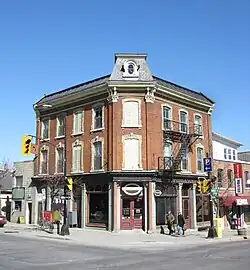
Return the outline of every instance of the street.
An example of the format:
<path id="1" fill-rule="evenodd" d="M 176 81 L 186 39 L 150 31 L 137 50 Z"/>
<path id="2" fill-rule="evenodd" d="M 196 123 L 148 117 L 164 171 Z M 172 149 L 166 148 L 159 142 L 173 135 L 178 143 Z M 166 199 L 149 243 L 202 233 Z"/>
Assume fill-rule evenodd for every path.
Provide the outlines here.
<path id="1" fill-rule="evenodd" d="M 234 269 L 248 270 L 250 262 L 250 241 L 246 241 L 226 243 L 219 243 L 205 246 L 186 249 L 183 247 L 179 250 L 169 250 L 165 247 L 160 250 L 143 251 L 138 249 L 138 252 L 128 250 L 95 248 L 81 245 L 75 245 L 67 243 L 67 241 L 50 241 L 39 239 L 28 239 L 16 236 L 12 234 L 1 234 L 0 261 L 0 269 L 39 269 L 43 270 L 94 269 L 173 269 L 177 270 L 200 269 L 212 270 L 217 269 Z"/>

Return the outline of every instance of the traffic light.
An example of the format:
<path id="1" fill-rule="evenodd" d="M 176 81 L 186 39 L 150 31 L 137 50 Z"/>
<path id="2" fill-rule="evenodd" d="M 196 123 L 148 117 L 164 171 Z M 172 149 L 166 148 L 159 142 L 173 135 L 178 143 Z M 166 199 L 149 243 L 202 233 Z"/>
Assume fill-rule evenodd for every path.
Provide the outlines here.
<path id="1" fill-rule="evenodd" d="M 205 193 L 210 192 L 211 188 L 211 181 L 206 179 L 203 181 L 203 193 Z"/>
<path id="2" fill-rule="evenodd" d="M 22 155 L 25 156 L 29 156 L 31 152 L 31 145 L 32 137 L 27 135 L 26 135 L 22 137 Z"/>
<path id="3" fill-rule="evenodd" d="M 72 191 L 73 189 L 73 182 L 72 177 L 68 177 L 66 180 L 66 190 L 68 191 Z"/>
<path id="4" fill-rule="evenodd" d="M 200 193 L 202 193 L 202 183 L 199 179 L 196 184 L 197 184 L 197 191 Z"/>

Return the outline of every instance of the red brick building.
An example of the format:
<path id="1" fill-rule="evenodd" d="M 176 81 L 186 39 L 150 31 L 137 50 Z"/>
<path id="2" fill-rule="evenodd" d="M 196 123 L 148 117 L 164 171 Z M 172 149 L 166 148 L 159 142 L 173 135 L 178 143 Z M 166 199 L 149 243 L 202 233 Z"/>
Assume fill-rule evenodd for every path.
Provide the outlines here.
<path id="1" fill-rule="evenodd" d="M 214 102 L 201 93 L 188 89 L 152 75 L 147 64 L 147 54 L 116 54 L 112 74 L 78 85 L 45 96 L 34 105 L 37 119 L 37 139 L 39 153 L 35 162 L 36 174 L 35 179 L 38 184 L 43 178 L 63 173 L 63 158 L 64 136 L 66 135 L 67 167 L 67 175 L 72 176 L 74 181 L 81 182 L 81 188 L 75 184 L 74 197 L 77 207 L 79 227 L 98 226 L 117 231 L 121 229 L 142 229 L 148 232 L 154 231 L 157 225 L 163 224 L 167 211 L 172 210 L 176 215 L 177 211 L 183 212 L 189 227 L 195 228 L 197 224 L 196 215 L 196 195 L 195 186 L 198 176 L 203 176 L 203 157 L 210 152 L 212 140 L 211 125 L 211 118 Z M 66 124 L 66 134 L 63 131 Z"/>
<path id="2" fill-rule="evenodd" d="M 225 227 L 230 226 L 232 220 L 241 217 L 241 223 L 245 222 L 250 224 L 250 178 L 249 174 L 250 170 L 250 163 L 247 159 L 243 160 L 243 153 L 239 153 L 239 148 L 244 145 L 238 142 L 213 132 L 213 166 L 214 176 L 218 177 L 215 184 L 219 191 L 219 199 L 218 203 L 219 207 L 219 216 L 223 218 Z M 235 179 L 240 177 L 241 186 L 241 190 L 238 194 L 235 188 Z M 234 166 L 237 163 L 240 170 L 240 174 L 237 176 Z"/>

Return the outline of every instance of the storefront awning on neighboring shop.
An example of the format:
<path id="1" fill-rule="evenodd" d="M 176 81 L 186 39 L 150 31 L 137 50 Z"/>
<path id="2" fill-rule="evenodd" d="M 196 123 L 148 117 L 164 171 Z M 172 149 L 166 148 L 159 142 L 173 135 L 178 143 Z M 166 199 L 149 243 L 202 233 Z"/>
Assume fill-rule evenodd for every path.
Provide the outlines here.
<path id="1" fill-rule="evenodd" d="M 250 205 L 250 196 L 228 196 L 230 197 L 222 198 L 221 199 L 222 203 L 221 204 L 225 206 L 232 206 L 233 204 L 239 206 Z"/>

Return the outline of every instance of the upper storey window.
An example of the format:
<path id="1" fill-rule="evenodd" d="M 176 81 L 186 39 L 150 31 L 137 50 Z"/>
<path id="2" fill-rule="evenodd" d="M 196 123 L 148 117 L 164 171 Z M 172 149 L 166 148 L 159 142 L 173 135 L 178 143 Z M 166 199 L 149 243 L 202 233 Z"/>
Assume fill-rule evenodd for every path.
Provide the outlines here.
<path id="1" fill-rule="evenodd" d="M 187 133 L 187 126 L 188 120 L 188 116 L 187 112 L 183 111 L 180 111 L 180 131 L 183 133 Z"/>
<path id="2" fill-rule="evenodd" d="M 42 121 L 41 130 L 41 138 L 44 139 L 49 139 L 49 119 L 46 119 Z"/>
<path id="3" fill-rule="evenodd" d="M 65 126 L 65 117 L 67 116 L 63 115 L 59 115 L 57 118 L 56 134 L 57 137 L 66 135 L 64 134 L 65 132 L 64 128 Z"/>
<path id="4" fill-rule="evenodd" d="M 171 108 L 167 106 L 163 106 L 162 110 L 163 124 L 163 129 L 166 130 L 172 129 L 171 128 Z"/>
<path id="5" fill-rule="evenodd" d="M 104 105 L 102 104 L 97 104 L 92 107 L 92 130 L 99 130 L 104 129 Z"/>
<path id="6" fill-rule="evenodd" d="M 83 110 L 81 109 L 79 109 L 74 111 L 73 120 L 73 134 L 78 134 L 83 132 Z"/>
<path id="7" fill-rule="evenodd" d="M 194 130 L 195 134 L 200 135 L 202 135 L 202 117 L 199 115 L 195 115 L 194 120 Z"/>
<path id="8" fill-rule="evenodd" d="M 140 115 L 140 100 L 123 100 L 123 127 L 139 127 L 141 126 Z"/>

